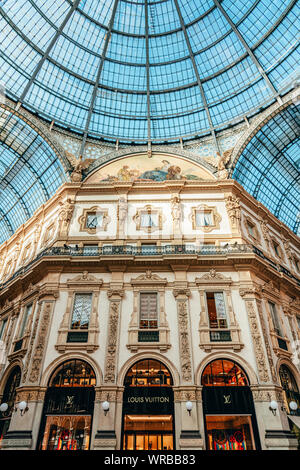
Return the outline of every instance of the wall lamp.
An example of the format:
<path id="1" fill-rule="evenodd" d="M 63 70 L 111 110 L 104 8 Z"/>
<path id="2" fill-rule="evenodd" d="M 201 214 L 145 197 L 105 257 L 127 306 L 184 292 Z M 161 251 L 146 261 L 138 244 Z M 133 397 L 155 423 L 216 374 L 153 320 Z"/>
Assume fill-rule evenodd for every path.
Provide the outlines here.
<path id="1" fill-rule="evenodd" d="M 276 413 L 276 412 L 278 408 L 278 404 L 275 400 L 271 400 L 273 401 L 270 401 L 269 406 L 269 408 L 272 412 L 275 417 Z"/>
<path id="2" fill-rule="evenodd" d="M 19 408 L 20 412 L 21 416 L 22 416 L 29 410 L 28 405 L 26 401 L 21 401 L 15 408 L 15 413 Z"/>
<path id="3" fill-rule="evenodd" d="M 105 417 L 106 416 L 108 412 L 110 407 L 109 398 L 109 392 L 107 395 L 106 402 L 105 400 L 102 404 L 102 408 L 104 412 Z"/>
<path id="4" fill-rule="evenodd" d="M 7 403 L 2 403 L 0 406 L 0 411 L 2 415 L 3 416 L 5 417 L 9 415 L 9 411 L 8 409 L 9 407 Z"/>
<path id="5" fill-rule="evenodd" d="M 291 401 L 290 403 L 289 401 L 289 407 L 291 410 L 292 411 L 296 411 L 298 409 L 298 405 L 295 401 Z"/>
<path id="6" fill-rule="evenodd" d="M 109 410 L 110 405 L 108 401 L 104 401 L 102 404 L 102 408 L 104 412 L 105 417 L 106 416 Z"/>
<path id="7" fill-rule="evenodd" d="M 191 401 L 187 401 L 186 404 L 186 408 L 189 414 L 189 416 L 191 416 L 191 412 L 193 405 Z"/>

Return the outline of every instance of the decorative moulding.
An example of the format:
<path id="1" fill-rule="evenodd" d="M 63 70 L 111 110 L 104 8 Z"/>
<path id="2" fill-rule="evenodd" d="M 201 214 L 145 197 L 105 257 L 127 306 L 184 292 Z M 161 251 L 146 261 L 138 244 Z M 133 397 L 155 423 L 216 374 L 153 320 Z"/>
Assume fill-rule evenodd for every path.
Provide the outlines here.
<path id="1" fill-rule="evenodd" d="M 215 269 L 211 269 L 210 271 L 199 278 L 195 278 L 195 282 L 197 285 L 200 284 L 210 284 L 212 281 L 214 284 L 230 284 L 233 282 L 231 278 L 225 277 L 222 273 L 218 273 Z"/>
<path id="2" fill-rule="evenodd" d="M 212 231 L 220 228 L 220 223 L 222 219 L 221 215 L 217 212 L 217 210 L 215 206 L 208 206 L 204 204 L 192 208 L 190 216 L 190 220 L 192 221 L 192 226 L 193 230 L 199 230 L 199 229 L 206 233 L 208 233 Z M 204 214 L 210 214 L 212 219 L 212 224 L 206 226 L 204 225 L 197 225 L 197 212 Z"/>
<path id="3" fill-rule="evenodd" d="M 86 232 L 91 234 L 95 234 L 99 231 L 106 231 L 108 225 L 111 220 L 111 219 L 108 215 L 108 211 L 107 209 L 103 209 L 97 206 L 93 206 L 93 207 L 86 209 L 84 209 L 82 214 L 78 219 L 78 221 L 80 225 L 80 232 Z M 101 225 L 97 225 L 97 227 L 93 228 L 91 228 L 87 227 L 87 217 L 89 213 L 94 213 L 96 217 L 100 215 L 102 215 L 102 221 Z"/>
<path id="4" fill-rule="evenodd" d="M 157 208 L 152 208 L 149 204 L 137 210 L 136 213 L 133 217 L 133 221 L 135 222 L 137 231 L 143 231 L 147 233 L 154 232 L 158 230 L 162 230 L 163 220 L 162 210 Z M 152 218 L 153 225 L 143 225 L 143 219 L 148 216 Z"/>
<path id="5" fill-rule="evenodd" d="M 167 280 L 166 278 L 162 278 L 156 274 L 152 274 L 151 270 L 146 270 L 145 274 L 140 275 L 136 278 L 132 278 L 130 283 L 134 286 L 155 286 L 166 285 L 168 281 Z"/>

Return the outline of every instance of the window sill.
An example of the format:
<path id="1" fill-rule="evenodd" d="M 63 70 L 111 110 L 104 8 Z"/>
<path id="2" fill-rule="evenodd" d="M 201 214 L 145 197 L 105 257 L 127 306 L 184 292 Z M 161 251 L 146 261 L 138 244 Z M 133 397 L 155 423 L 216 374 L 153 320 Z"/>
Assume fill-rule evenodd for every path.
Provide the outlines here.
<path id="1" fill-rule="evenodd" d="M 72 343 L 57 344 L 55 345 L 55 349 L 60 353 L 64 353 L 67 351 L 76 351 L 80 350 L 81 351 L 85 351 L 91 353 L 95 351 L 99 348 L 99 345 L 90 343 L 74 342 L 70 342 Z"/>
<path id="2" fill-rule="evenodd" d="M 225 329 L 219 329 L 203 328 L 203 327 L 199 330 L 200 338 L 200 342 L 199 347 L 205 351 L 205 352 L 209 352 L 213 350 L 220 350 L 224 349 L 236 351 L 240 351 L 244 346 L 240 339 L 240 330 L 234 327 Z M 231 340 L 219 340 L 215 341 L 211 340 L 211 333 L 221 333 L 225 331 L 228 332 L 230 335 Z"/>

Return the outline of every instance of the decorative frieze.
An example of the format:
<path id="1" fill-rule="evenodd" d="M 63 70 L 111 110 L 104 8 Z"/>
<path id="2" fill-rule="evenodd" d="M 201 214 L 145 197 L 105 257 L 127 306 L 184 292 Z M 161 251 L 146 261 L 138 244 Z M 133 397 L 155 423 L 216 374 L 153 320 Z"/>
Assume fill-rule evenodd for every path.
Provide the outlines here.
<path id="1" fill-rule="evenodd" d="M 37 337 L 37 340 L 33 354 L 31 368 L 29 378 L 29 382 L 34 383 L 39 381 L 42 366 L 44 357 L 44 353 L 46 348 L 46 343 L 50 325 L 51 315 L 53 310 L 54 302 L 52 301 L 44 301 L 42 308 L 42 316 Z"/>
<path id="2" fill-rule="evenodd" d="M 107 341 L 106 352 L 105 364 L 104 383 L 115 383 L 116 379 L 116 374 L 117 352 L 119 332 L 119 322 L 121 306 L 121 301 L 124 294 L 124 290 L 110 289 L 108 292 L 108 296 L 110 301 L 109 312 Z"/>
<path id="3" fill-rule="evenodd" d="M 33 347 L 36 336 L 37 329 L 39 321 L 41 308 L 42 304 L 41 302 L 38 302 L 37 306 L 37 310 L 36 314 L 33 328 L 32 333 L 28 347 L 28 349 L 24 367 L 22 377 L 22 383 L 26 383 L 28 373 L 32 354 L 33 352 Z"/>
<path id="4" fill-rule="evenodd" d="M 183 288 L 174 289 L 173 293 L 176 299 L 177 304 L 178 324 L 179 346 L 181 373 L 183 382 L 192 382 L 192 361 L 190 341 L 190 328 L 188 310 L 188 298 L 190 295 L 189 289 Z"/>
<path id="5" fill-rule="evenodd" d="M 257 299 L 256 302 L 258 312 L 260 320 L 261 327 L 262 329 L 265 346 L 268 359 L 273 383 L 276 384 L 277 382 L 277 377 L 273 359 L 272 354 L 272 350 L 270 346 L 267 330 L 264 317 L 263 314 L 262 305 L 261 301 Z"/>
<path id="6" fill-rule="evenodd" d="M 255 309 L 255 299 L 249 299 L 245 298 L 245 303 L 248 316 L 250 329 L 252 337 L 255 354 L 258 370 L 259 378 L 261 382 L 267 382 L 270 380 L 269 376 L 268 367 L 267 369 L 265 354 L 261 338 L 261 335 Z"/>

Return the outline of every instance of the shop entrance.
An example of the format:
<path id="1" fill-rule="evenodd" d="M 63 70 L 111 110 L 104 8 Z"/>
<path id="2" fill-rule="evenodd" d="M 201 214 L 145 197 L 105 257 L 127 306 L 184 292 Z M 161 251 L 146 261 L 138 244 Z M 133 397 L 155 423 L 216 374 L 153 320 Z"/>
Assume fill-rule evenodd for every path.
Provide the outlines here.
<path id="1" fill-rule="evenodd" d="M 127 450 L 173 450 L 173 419 L 172 415 L 143 416 L 144 415 L 125 415 L 124 420 L 124 439 L 123 448 Z"/>
<path id="2" fill-rule="evenodd" d="M 260 444 L 253 399 L 246 373 L 233 361 L 221 359 L 209 363 L 202 374 L 202 378 L 203 392 L 202 390 L 204 416 L 206 433 L 206 444 L 207 450 L 254 450 L 260 449 Z"/>
<path id="3" fill-rule="evenodd" d="M 124 384 L 125 388 L 123 398 L 123 407 L 122 446 L 124 450 L 174 450 L 174 396 L 172 387 L 173 383 L 171 375 L 169 371 L 161 362 L 149 359 L 137 362 L 127 373 Z"/>
<path id="4" fill-rule="evenodd" d="M 96 383 L 95 373 L 90 366 L 86 362 L 79 360 L 69 360 L 60 365 L 51 378 L 49 384 L 45 397 L 43 413 L 37 450 L 88 450 L 90 445 L 90 438 L 95 396 L 95 392 L 94 387 Z"/>

